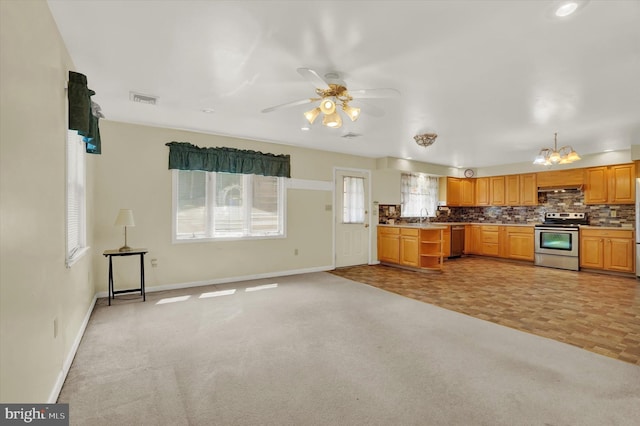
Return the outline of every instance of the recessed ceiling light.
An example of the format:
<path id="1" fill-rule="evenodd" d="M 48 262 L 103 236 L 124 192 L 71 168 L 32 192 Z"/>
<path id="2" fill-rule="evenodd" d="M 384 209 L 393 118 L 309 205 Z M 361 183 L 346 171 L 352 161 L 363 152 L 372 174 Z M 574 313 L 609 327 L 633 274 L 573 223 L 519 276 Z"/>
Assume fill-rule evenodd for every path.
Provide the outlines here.
<path id="1" fill-rule="evenodd" d="M 563 4 L 556 9 L 555 14 L 558 17 L 565 17 L 570 15 L 576 11 L 578 7 L 578 3 L 574 2 L 568 2 Z"/>
<path id="2" fill-rule="evenodd" d="M 203 108 L 201 111 L 208 114 L 213 113 L 216 111 L 212 108 Z"/>
<path id="3" fill-rule="evenodd" d="M 413 158 L 411 157 L 405 157 L 406 160 L 410 160 Z"/>
<path id="4" fill-rule="evenodd" d="M 310 129 L 310 127 L 306 126 L 300 128 L 302 129 L 300 130 L 305 131 L 309 131 Z"/>

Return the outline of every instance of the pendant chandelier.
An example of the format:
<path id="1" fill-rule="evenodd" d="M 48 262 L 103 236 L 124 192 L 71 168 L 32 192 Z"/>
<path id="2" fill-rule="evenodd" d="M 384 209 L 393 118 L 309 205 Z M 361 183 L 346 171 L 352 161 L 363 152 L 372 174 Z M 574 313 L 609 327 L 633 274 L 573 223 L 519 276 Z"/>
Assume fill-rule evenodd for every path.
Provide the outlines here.
<path id="1" fill-rule="evenodd" d="M 543 148 L 533 162 L 536 165 L 545 165 L 545 166 L 557 164 L 568 164 L 581 159 L 581 158 L 571 146 L 562 146 L 559 150 L 557 147 L 557 131 L 555 134 L 554 147 L 553 149 L 549 148 Z"/>

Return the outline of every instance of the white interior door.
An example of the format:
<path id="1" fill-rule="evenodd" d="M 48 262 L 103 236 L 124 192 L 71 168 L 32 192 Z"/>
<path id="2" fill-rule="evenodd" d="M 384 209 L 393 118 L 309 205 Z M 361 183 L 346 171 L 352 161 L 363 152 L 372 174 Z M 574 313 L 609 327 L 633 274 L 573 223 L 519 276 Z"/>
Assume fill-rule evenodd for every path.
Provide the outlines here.
<path id="1" fill-rule="evenodd" d="M 364 171 L 336 170 L 335 183 L 335 204 L 336 208 L 335 213 L 336 219 L 335 233 L 336 267 L 340 267 L 356 265 L 367 264 L 369 259 L 370 224 L 369 199 L 369 173 Z"/>

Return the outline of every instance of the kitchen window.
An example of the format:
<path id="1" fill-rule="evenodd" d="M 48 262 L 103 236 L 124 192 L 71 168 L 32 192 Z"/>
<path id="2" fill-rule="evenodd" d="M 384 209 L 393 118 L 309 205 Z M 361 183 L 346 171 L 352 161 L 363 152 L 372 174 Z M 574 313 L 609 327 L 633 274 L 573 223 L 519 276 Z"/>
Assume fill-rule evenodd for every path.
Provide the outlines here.
<path id="1" fill-rule="evenodd" d="M 174 182 L 174 230 L 173 235 L 174 241 L 191 241 L 237 239 L 274 238 L 285 236 L 284 222 L 285 202 L 284 177 L 185 170 L 173 170 Z"/>
<path id="2" fill-rule="evenodd" d="M 437 176 L 433 176 L 422 173 L 401 173 L 401 217 L 435 217 L 438 200 L 438 184 L 439 180 Z"/>

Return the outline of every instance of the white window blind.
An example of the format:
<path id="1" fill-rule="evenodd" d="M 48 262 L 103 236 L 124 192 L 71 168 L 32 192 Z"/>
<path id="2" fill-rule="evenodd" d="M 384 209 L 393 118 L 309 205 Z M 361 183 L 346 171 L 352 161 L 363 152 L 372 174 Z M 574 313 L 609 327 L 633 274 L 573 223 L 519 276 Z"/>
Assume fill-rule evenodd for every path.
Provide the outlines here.
<path id="1" fill-rule="evenodd" d="M 81 136 L 74 130 L 68 130 L 67 136 L 66 189 L 66 263 L 69 268 L 82 254 L 86 246 L 86 193 L 85 146 Z"/>
<path id="2" fill-rule="evenodd" d="M 401 173 L 401 216 L 406 217 L 416 217 L 427 216 L 434 217 L 437 208 L 438 198 L 438 177 L 420 173 Z"/>
<path id="3" fill-rule="evenodd" d="M 365 220 L 365 208 L 364 204 L 365 200 L 364 191 L 364 177 L 343 176 L 343 213 L 342 222 L 345 223 L 362 224 Z"/>
<path id="4" fill-rule="evenodd" d="M 176 183 L 174 189 L 176 208 L 174 240 L 276 237 L 284 235 L 284 221 L 285 201 L 284 178 L 280 177 L 195 171 L 175 170 Z"/>

